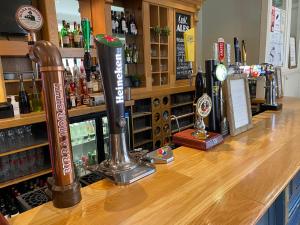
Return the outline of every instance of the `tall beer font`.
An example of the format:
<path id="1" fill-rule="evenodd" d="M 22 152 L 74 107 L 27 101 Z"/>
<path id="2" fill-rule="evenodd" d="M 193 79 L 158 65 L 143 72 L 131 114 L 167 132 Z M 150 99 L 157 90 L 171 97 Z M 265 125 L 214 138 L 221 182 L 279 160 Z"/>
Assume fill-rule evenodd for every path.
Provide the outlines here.
<path id="1" fill-rule="evenodd" d="M 48 187 L 55 207 L 60 208 L 70 207 L 80 202 L 81 198 L 80 188 L 80 184 L 76 181 L 73 163 L 68 114 L 66 103 L 66 96 L 64 86 L 64 68 L 59 50 L 55 45 L 47 41 L 38 41 L 31 46 L 29 52 L 30 59 L 39 64 L 42 78 L 43 86 L 44 99 L 48 137 L 53 173 L 53 177 L 48 179 Z M 20 26 L 32 35 L 42 27 L 42 16 L 38 10 L 31 6 L 22 6 L 17 10 L 16 17 Z"/>
<path id="2" fill-rule="evenodd" d="M 137 162 L 129 157 L 128 150 L 128 145 L 126 141 L 126 126 L 125 111 L 124 88 L 124 72 L 125 68 L 124 61 L 124 52 L 122 43 L 119 39 L 105 35 L 97 35 L 95 40 L 97 51 L 97 55 L 99 60 L 101 71 L 103 76 L 102 78 L 105 95 L 107 110 L 110 135 L 110 158 L 98 165 L 94 169 L 100 172 L 117 184 L 128 184 L 133 182 L 155 172 L 155 168 L 152 166 L 141 162 Z"/>

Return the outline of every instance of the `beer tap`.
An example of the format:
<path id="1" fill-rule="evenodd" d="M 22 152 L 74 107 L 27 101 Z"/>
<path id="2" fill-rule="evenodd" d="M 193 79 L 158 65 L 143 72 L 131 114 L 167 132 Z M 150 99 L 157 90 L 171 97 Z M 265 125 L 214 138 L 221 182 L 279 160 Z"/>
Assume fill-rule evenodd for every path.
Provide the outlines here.
<path id="1" fill-rule="evenodd" d="M 100 65 L 101 73 L 103 74 L 102 79 L 107 109 L 109 127 L 110 151 L 109 158 L 101 163 L 101 164 L 88 167 L 89 170 L 100 173 L 119 185 L 129 184 L 138 180 L 155 172 L 155 168 L 153 166 L 141 161 L 136 161 L 129 156 L 128 145 L 126 141 L 126 127 L 125 110 L 124 87 L 124 73 L 125 67 L 123 46 L 120 40 L 117 38 L 106 35 L 97 35 L 95 39 L 97 54 Z"/>
<path id="2" fill-rule="evenodd" d="M 50 153 L 53 173 L 53 177 L 48 178 L 48 193 L 52 199 L 54 206 L 58 208 L 64 208 L 73 206 L 81 201 L 80 185 L 75 176 L 72 154 L 72 149 L 67 107 L 66 106 L 66 98 L 64 86 L 64 68 L 59 50 L 55 45 L 47 41 L 37 41 L 32 45 L 30 45 L 29 54 L 30 59 L 40 66 L 41 75 L 43 83 L 44 103 L 45 112 Z M 41 29 L 43 18 L 39 11 L 32 6 L 21 6 L 16 13 L 17 22 L 23 29 L 29 32 L 34 41 L 35 32 Z M 29 11 L 35 16 L 34 22 L 26 17 Z"/>

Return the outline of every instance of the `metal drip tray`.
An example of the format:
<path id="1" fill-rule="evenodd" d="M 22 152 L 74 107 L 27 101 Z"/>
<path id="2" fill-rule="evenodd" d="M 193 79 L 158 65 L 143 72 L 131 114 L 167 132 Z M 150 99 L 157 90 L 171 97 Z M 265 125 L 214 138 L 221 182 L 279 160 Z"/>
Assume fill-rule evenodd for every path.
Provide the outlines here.
<path id="1" fill-rule="evenodd" d="M 105 165 L 110 165 L 107 163 L 103 163 L 103 164 L 87 167 L 87 169 L 95 173 L 99 173 L 99 174 L 104 176 L 113 182 L 118 185 L 125 185 L 130 184 L 151 174 L 155 172 L 155 167 L 149 164 L 145 163 L 137 163 L 135 167 L 133 167 L 130 169 L 122 171 L 117 170 L 113 170 L 113 168 L 105 167 Z"/>
<path id="2" fill-rule="evenodd" d="M 83 187 L 91 184 L 101 180 L 105 178 L 101 175 L 102 174 L 91 172 L 93 173 L 90 173 L 84 176 L 80 177 L 79 181 L 82 186 Z"/>
<path id="3" fill-rule="evenodd" d="M 50 200 L 45 191 L 47 187 L 43 187 L 43 188 L 38 189 L 21 195 L 17 197 L 17 199 L 22 207 L 25 211 L 31 209 L 48 202 Z"/>

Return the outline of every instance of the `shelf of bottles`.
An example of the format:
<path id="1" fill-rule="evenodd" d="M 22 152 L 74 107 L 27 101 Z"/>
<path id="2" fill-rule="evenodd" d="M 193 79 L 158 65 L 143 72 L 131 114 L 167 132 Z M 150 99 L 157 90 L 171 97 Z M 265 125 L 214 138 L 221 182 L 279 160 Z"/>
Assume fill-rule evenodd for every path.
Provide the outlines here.
<path id="1" fill-rule="evenodd" d="M 125 68 L 125 72 L 127 79 L 126 85 L 130 87 L 141 87 L 145 86 L 144 69 L 144 65 L 142 56 L 143 54 L 142 50 L 143 48 L 142 35 L 142 31 L 141 26 L 139 27 L 137 23 L 136 11 L 132 9 L 114 6 L 111 6 L 112 34 L 120 39 L 124 44 Z"/>
<path id="2" fill-rule="evenodd" d="M 152 85 L 155 86 L 164 86 L 169 84 L 169 63 L 168 59 L 169 51 L 169 38 L 170 30 L 168 26 L 168 9 L 157 5 L 150 5 L 150 37 L 151 63 Z"/>
<path id="3" fill-rule="evenodd" d="M 68 109 L 75 108 L 83 105 L 90 106 L 95 106 L 99 105 L 104 104 L 104 98 L 102 86 L 100 69 L 97 63 L 95 58 L 92 58 L 92 67 L 91 82 L 87 83 L 85 71 L 83 64 L 83 60 L 80 58 L 63 58 L 63 63 L 65 67 L 65 87 L 67 98 L 67 103 Z"/>

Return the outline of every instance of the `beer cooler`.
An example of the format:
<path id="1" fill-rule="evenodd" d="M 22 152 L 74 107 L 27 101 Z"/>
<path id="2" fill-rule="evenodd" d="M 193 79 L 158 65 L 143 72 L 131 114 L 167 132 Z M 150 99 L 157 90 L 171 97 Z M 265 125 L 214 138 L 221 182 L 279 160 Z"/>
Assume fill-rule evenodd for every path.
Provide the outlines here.
<path id="1" fill-rule="evenodd" d="M 95 175 L 84 169 L 84 165 L 91 165 L 98 164 L 109 157 L 109 131 L 108 120 L 106 115 L 106 111 L 101 113 L 96 113 L 74 117 L 70 118 L 70 126 L 71 140 L 73 152 L 73 157 L 76 174 L 77 178 L 81 181 L 82 184 L 88 184 L 101 179 L 101 178 Z M 131 127 L 130 118 L 131 114 L 130 109 L 127 109 L 125 115 L 127 123 L 127 143 L 131 148 Z"/>

